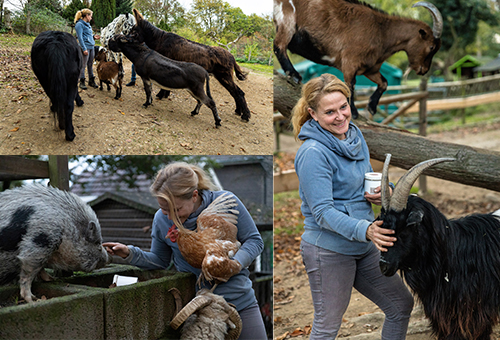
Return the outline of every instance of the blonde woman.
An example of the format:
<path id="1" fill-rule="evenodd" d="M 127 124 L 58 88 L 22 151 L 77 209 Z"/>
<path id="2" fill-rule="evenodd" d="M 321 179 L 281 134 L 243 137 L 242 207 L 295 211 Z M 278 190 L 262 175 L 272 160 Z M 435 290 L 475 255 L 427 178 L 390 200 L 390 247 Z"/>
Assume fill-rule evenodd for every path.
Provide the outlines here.
<path id="1" fill-rule="evenodd" d="M 386 315 L 381 339 L 404 339 L 413 305 L 413 298 L 399 276 L 384 277 L 379 268 L 380 251 L 385 251 L 397 241 L 392 230 L 382 228 L 382 221 L 375 221 L 371 203 L 381 205 L 380 187 L 374 195 L 364 192 L 364 174 L 371 171 L 368 148 L 361 132 L 351 121 L 351 112 L 348 100 L 350 96 L 349 88 L 336 77 L 330 74 L 324 74 L 307 82 L 302 89 L 302 96 L 293 110 L 292 124 L 296 138 L 304 141 L 296 154 L 295 167 L 300 183 L 299 193 L 302 200 L 301 210 L 305 218 L 301 246 L 301 252 L 308 277 L 315 311 L 313 326 L 310 339 L 334 339 L 338 333 L 344 313 L 348 306 L 353 287 L 379 306 Z"/>
<path id="2" fill-rule="evenodd" d="M 84 57 L 82 70 L 80 76 L 80 88 L 86 90 L 87 88 L 85 84 L 85 68 L 87 67 L 89 79 L 89 86 L 96 88 L 98 87 L 95 81 L 92 65 L 93 65 L 95 39 L 99 39 L 98 35 L 93 36 L 92 28 L 89 22 L 92 20 L 93 12 L 89 9 L 85 8 L 77 12 L 74 19 L 76 33 L 79 44 L 82 48 Z"/>
<path id="3" fill-rule="evenodd" d="M 206 172 L 201 168 L 195 165 L 182 162 L 176 162 L 169 164 L 158 172 L 150 190 L 157 199 L 160 208 L 153 219 L 151 252 L 146 252 L 134 246 L 108 242 L 103 244 L 111 255 L 118 255 L 132 264 L 144 269 L 162 269 L 167 268 L 172 260 L 178 271 L 194 273 L 198 277 L 201 271 L 189 265 L 181 253 L 176 242 L 176 234 L 172 232 L 181 223 L 186 229 L 195 230 L 197 217 L 214 200 L 228 191 L 215 191 L 215 186 Z M 241 264 L 241 271 L 232 277 L 225 283 L 220 283 L 213 293 L 223 296 L 229 303 L 233 303 L 241 316 L 243 325 L 241 334 L 239 339 L 267 339 L 265 329 L 247 268 L 256 257 L 263 251 L 263 241 L 252 218 L 240 200 L 231 193 L 235 197 L 238 204 L 236 208 L 239 212 L 237 226 L 238 230 L 237 239 L 241 243 L 241 247 L 233 257 Z M 211 288 L 207 282 L 203 288 Z"/>

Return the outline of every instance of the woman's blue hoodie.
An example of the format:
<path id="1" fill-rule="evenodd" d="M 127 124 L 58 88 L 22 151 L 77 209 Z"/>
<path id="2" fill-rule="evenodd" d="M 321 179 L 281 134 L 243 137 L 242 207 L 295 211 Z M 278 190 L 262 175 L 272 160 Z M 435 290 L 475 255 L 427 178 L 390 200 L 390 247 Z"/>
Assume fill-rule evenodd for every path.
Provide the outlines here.
<path id="1" fill-rule="evenodd" d="M 305 141 L 297 152 L 295 159 L 295 168 L 300 182 L 299 193 L 302 200 L 301 210 L 305 218 L 302 239 L 311 244 L 346 255 L 355 255 L 364 254 L 373 244 L 366 239 L 366 230 L 375 218 L 370 204 L 364 197 L 364 174 L 373 171 L 369 161 L 369 151 L 361 132 L 354 124 L 350 123 L 345 140 L 340 140 L 324 129 L 315 120 L 310 119 L 302 126 L 298 138 Z"/>
<path id="2" fill-rule="evenodd" d="M 251 216 L 243 204 L 235 195 L 231 193 L 239 204 L 236 208 L 239 212 L 237 226 L 238 230 L 237 238 L 241 245 L 234 257 L 242 266 L 242 270 L 224 283 L 220 283 L 213 293 L 223 296 L 228 303 L 233 303 L 239 312 L 257 302 L 252 286 L 252 282 L 249 278 L 249 272 L 247 268 L 252 262 L 263 250 L 263 242 L 260 234 Z M 167 268 L 172 260 L 177 270 L 183 272 L 191 272 L 197 276 L 201 273 L 200 269 L 192 267 L 184 258 L 180 252 L 177 243 L 166 237 L 169 230 L 173 225 L 173 221 L 169 220 L 159 209 L 154 218 L 152 228 L 152 243 L 150 252 L 144 251 L 137 247 L 129 245 L 130 254 L 125 260 L 131 264 L 144 269 L 162 269 Z M 196 211 L 191 214 L 183 224 L 186 229 L 193 230 L 197 228 L 196 221 L 201 212 L 215 199 L 228 191 L 217 191 L 201 190 L 202 204 Z M 201 287 L 210 289 L 213 285 L 203 282 Z"/>
<path id="3" fill-rule="evenodd" d="M 80 18 L 75 25 L 75 29 L 79 43 L 83 50 L 83 51 L 90 50 L 94 48 L 95 43 L 92 30 L 90 23 L 87 22 L 81 19 Z"/>

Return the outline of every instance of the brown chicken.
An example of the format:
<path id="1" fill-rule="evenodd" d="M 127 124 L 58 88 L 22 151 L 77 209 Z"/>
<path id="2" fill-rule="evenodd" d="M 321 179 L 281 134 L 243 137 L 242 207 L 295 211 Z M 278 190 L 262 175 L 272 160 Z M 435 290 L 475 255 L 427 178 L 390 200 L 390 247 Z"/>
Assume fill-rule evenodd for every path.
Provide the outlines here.
<path id="1" fill-rule="evenodd" d="M 198 285 L 201 285 L 202 280 L 221 282 L 225 282 L 234 275 L 240 272 L 241 268 L 241 264 L 236 260 L 229 259 L 236 254 L 241 245 L 237 238 L 237 215 L 239 211 L 235 209 L 237 205 L 236 199 L 229 194 L 225 193 L 214 200 L 199 216 L 197 220 L 197 228 L 194 232 L 181 226 L 176 230 L 169 231 L 167 238 L 177 235 L 177 242 L 180 252 L 190 265 L 196 268 L 201 268 L 202 272 L 198 279 Z"/>

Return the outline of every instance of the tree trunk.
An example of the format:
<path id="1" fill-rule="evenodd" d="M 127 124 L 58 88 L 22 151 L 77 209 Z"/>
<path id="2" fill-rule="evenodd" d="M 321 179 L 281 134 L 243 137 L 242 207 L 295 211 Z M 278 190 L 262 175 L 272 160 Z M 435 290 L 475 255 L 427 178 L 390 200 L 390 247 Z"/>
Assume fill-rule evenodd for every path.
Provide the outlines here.
<path id="1" fill-rule="evenodd" d="M 354 123 L 361 129 L 370 151 L 371 158 L 381 161 L 385 161 L 385 154 L 392 153 L 391 165 L 407 169 L 422 161 L 434 158 L 447 157 L 457 158 L 455 162 L 442 163 L 425 171 L 424 174 L 443 179 L 472 186 L 480 187 L 500 192 L 500 152 L 491 151 L 457 144 L 432 141 L 404 130 L 390 127 L 369 121 L 360 116 Z M 288 82 L 284 76 L 275 72 L 274 83 L 274 108 L 284 116 L 289 118 L 293 107 L 300 97 L 300 86 L 294 86 Z"/>

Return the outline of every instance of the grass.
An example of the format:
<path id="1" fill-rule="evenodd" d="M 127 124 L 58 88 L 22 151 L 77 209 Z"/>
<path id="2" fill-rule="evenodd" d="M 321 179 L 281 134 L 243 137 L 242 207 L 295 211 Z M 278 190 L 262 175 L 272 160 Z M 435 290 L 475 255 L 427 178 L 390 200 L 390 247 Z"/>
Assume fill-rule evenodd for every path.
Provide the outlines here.
<path id="1" fill-rule="evenodd" d="M 25 35 L 21 35 L 9 33 L 0 34 L 0 45 L 3 48 L 10 49 L 14 48 L 15 49 L 21 49 L 30 51 L 34 40 L 36 36 Z"/>
<path id="2" fill-rule="evenodd" d="M 263 74 L 271 76 L 273 75 L 273 66 L 265 65 L 254 63 L 246 63 L 238 62 L 238 64 L 242 67 L 248 68 L 257 73 Z"/>

